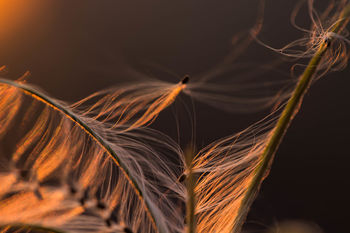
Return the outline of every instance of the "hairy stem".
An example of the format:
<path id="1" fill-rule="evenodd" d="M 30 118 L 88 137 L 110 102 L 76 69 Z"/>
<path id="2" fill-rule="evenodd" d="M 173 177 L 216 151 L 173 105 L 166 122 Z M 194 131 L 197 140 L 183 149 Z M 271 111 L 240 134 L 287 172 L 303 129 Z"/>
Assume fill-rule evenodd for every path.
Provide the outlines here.
<path id="1" fill-rule="evenodd" d="M 163 227 L 158 224 L 154 214 L 147 199 L 144 196 L 135 178 L 132 177 L 128 169 L 124 163 L 119 158 L 116 152 L 110 147 L 108 142 L 103 139 L 100 135 L 95 132 L 83 121 L 74 113 L 71 110 L 44 94 L 43 94 L 27 85 L 12 81 L 4 79 L 0 79 L 0 83 L 1 83 L 18 88 L 25 94 L 41 102 L 55 110 L 61 113 L 68 118 L 75 124 L 77 125 L 94 140 L 97 144 L 103 148 L 110 157 L 121 170 L 131 185 L 134 189 L 141 202 L 144 203 L 145 209 L 155 229 L 160 232 L 164 232 Z"/>
<path id="2" fill-rule="evenodd" d="M 262 182 L 268 173 L 273 158 L 291 122 L 299 110 L 304 96 L 308 90 L 318 66 L 325 53 L 327 50 L 329 42 L 333 39 L 329 37 L 329 41 L 322 43 L 310 61 L 300 78 L 291 96 L 281 114 L 274 129 L 273 130 L 264 150 L 261 155 L 261 160 L 255 171 L 254 176 L 240 205 L 235 226 L 232 230 L 233 233 L 240 232 L 249 210 L 249 208 L 254 200 Z M 339 33 L 345 27 L 349 20 L 350 14 L 350 4 L 348 4 L 343 10 L 339 17 L 338 21 L 330 31 L 334 33 Z"/>

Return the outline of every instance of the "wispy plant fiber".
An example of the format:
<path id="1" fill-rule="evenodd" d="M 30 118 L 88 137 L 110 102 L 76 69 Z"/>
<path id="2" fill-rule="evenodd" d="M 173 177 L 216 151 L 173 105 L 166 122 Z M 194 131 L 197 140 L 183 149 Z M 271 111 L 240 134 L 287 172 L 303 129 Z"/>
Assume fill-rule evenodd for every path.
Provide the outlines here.
<path id="1" fill-rule="evenodd" d="M 136 232 L 179 232 L 183 227 L 182 209 L 177 208 L 184 202 L 185 190 L 177 181 L 178 176 L 182 173 L 181 166 L 173 166 L 176 160 L 177 165 L 183 162 L 182 153 L 178 146 L 168 137 L 150 129 L 140 127 L 154 120 L 161 110 L 168 106 L 185 86 L 181 83 L 174 85 L 149 85 L 142 89 L 124 88 L 122 93 L 111 90 L 85 110 L 81 110 L 84 103 L 95 97 L 101 97 L 101 92 L 81 101 L 71 107 L 64 103 L 50 98 L 33 87 L 23 83 L 1 80 L 0 91 L 0 111 L 1 137 L 6 137 L 9 130 L 19 124 L 31 125 L 18 141 L 14 150 L 1 156 L 0 180 L 2 184 L 0 196 L 0 224 L 22 223 L 27 224 L 36 224 L 56 227 L 73 232 L 101 231 L 112 232 L 129 228 Z M 132 117 L 139 115 L 138 119 L 132 122 Z"/>

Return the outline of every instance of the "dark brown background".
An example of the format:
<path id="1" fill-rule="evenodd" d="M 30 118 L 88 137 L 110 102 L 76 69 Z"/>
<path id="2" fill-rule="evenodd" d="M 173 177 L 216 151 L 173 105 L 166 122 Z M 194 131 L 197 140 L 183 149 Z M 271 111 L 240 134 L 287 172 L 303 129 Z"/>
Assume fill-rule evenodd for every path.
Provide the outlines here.
<path id="1" fill-rule="evenodd" d="M 30 82 L 38 85 L 57 98 L 69 101 L 75 101 L 97 90 L 135 79 L 127 73 L 126 65 L 136 67 L 140 64 L 156 64 L 174 72 L 178 77 L 172 76 L 154 66 L 142 66 L 145 75 L 158 75 L 159 79 L 177 82 L 180 77 L 185 74 L 195 75 L 206 71 L 220 61 L 232 49 L 230 43 L 232 36 L 242 31 L 247 30 L 254 24 L 258 10 L 258 0 L 123 0 L 62 0 L 58 1 L 22 0 L 9 1 L 8 5 L 0 10 L 2 14 L 0 26 L 0 64 L 8 65 L 8 76 L 14 79 L 27 70 L 31 71 Z M 326 232 L 347 232 L 350 215 L 347 208 L 349 201 L 349 120 L 349 69 L 339 72 L 330 74 L 313 85 L 277 154 L 270 175 L 264 183 L 259 196 L 252 208 L 246 228 L 264 228 L 287 219 L 298 219 L 317 223 Z M 214 140 L 241 130 L 262 117 L 266 112 L 246 114 L 234 114 L 212 108 L 200 103 L 196 103 L 197 124 L 196 135 L 198 148 Z M 290 25 L 289 19 L 291 11 L 297 1 L 281 0 L 267 0 L 263 28 L 259 37 L 271 46 L 280 47 L 303 35 Z M 241 59 L 247 61 L 261 62 L 278 58 L 276 54 L 254 42 Z M 183 106 L 179 104 L 162 114 L 155 127 L 175 136 L 174 121 L 174 109 L 181 113 Z M 301 14 L 297 21 L 307 26 L 309 22 L 306 14 Z M 291 63 L 278 68 L 288 76 Z M 317 1 L 317 6 L 322 9 L 328 1 Z M 182 127 L 182 134 L 187 135 L 186 127 Z M 269 79 L 269 73 L 259 77 Z M 232 79 L 241 74 L 233 72 Z M 185 136 L 182 144 L 188 143 Z"/>

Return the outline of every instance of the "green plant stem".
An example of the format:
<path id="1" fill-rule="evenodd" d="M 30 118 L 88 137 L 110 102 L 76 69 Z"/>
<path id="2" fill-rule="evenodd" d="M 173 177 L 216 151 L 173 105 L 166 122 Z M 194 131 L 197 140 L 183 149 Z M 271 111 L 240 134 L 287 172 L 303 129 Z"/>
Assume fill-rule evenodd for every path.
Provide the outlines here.
<path id="1" fill-rule="evenodd" d="M 273 158 L 291 122 L 299 110 L 304 96 L 308 90 L 318 66 L 328 47 L 328 43 L 331 42 L 333 38 L 329 38 L 329 42 L 325 42 L 321 44 L 318 50 L 312 58 L 303 73 L 300 77 L 295 89 L 294 90 L 292 95 L 288 101 L 280 116 L 269 140 L 267 143 L 265 148 L 261 155 L 261 161 L 257 167 L 252 181 L 248 188 L 246 193 L 241 203 L 238 213 L 236 223 L 232 231 L 234 233 L 240 232 L 244 221 L 248 213 L 250 207 L 256 196 L 262 182 L 268 173 Z M 338 21 L 330 31 L 334 33 L 339 33 L 345 27 L 349 20 L 350 14 L 350 3 L 343 10 Z"/>
<path id="2" fill-rule="evenodd" d="M 93 139 L 97 144 L 103 148 L 115 163 L 119 167 L 126 177 L 130 184 L 134 189 L 141 202 L 144 203 L 145 209 L 153 225 L 156 230 L 161 233 L 166 232 L 161 225 L 158 224 L 154 214 L 147 199 L 144 196 L 138 184 L 135 179 L 131 175 L 128 169 L 124 163 L 119 158 L 117 154 L 101 136 L 96 133 L 83 121 L 75 114 L 71 111 L 51 98 L 28 86 L 20 83 L 9 80 L 4 79 L 0 79 L 0 83 L 3 83 L 21 89 L 23 93 L 41 102 L 57 111 L 61 113 L 68 118 L 77 125 Z"/>
<path id="3" fill-rule="evenodd" d="M 186 176 L 186 181 L 187 193 L 188 197 L 186 205 L 186 218 L 187 228 L 186 232 L 189 233 L 195 233 L 196 231 L 196 226 L 195 209 L 196 201 L 195 190 L 194 192 L 196 181 L 196 177 L 194 173 L 193 172 L 193 165 L 192 161 L 194 156 L 194 151 L 191 146 L 185 152 L 186 163 L 188 171 L 187 178 Z"/>

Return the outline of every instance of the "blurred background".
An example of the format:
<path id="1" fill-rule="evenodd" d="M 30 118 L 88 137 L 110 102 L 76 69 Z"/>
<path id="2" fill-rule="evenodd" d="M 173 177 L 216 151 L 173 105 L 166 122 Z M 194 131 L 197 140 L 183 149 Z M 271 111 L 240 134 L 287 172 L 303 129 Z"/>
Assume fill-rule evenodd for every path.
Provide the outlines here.
<path id="1" fill-rule="evenodd" d="M 245 35 L 255 25 L 257 17 L 261 12 L 258 0 L 147 0 L 86 0 L 82 1 L 60 0 L 0 0 L 0 65 L 7 65 L 6 78 L 16 79 L 28 70 L 32 73 L 28 81 L 41 87 L 53 96 L 69 102 L 76 101 L 96 91 L 123 83 L 151 77 L 176 83 L 186 74 L 193 76 L 193 81 L 205 74 L 238 47 L 231 42 L 238 35 Z M 349 145 L 350 115 L 349 104 L 350 68 L 338 72 L 331 73 L 314 84 L 306 97 L 300 112 L 291 126 L 277 154 L 269 176 L 264 182 L 258 198 L 253 205 L 245 227 L 245 232 L 262 232 L 273 226 L 284 226 L 300 220 L 310 228 L 307 232 L 347 232 L 350 214 L 347 208 L 349 201 Z M 154 127 L 170 135 L 184 146 L 189 143 L 191 133 L 186 107 L 195 111 L 195 142 L 198 149 L 217 139 L 238 132 L 265 116 L 271 109 L 246 113 L 231 113 L 228 108 L 218 109 L 194 100 L 194 108 L 186 96 L 165 111 L 155 123 Z M 258 37 L 271 47 L 279 48 L 304 35 L 290 24 L 290 15 L 298 0 L 266 0 L 263 25 Z M 253 41 L 247 49 L 234 61 L 226 66 L 237 66 L 223 77 L 212 78 L 220 83 L 223 79 L 239 79 L 260 65 L 282 59 L 279 55 Z M 296 62 L 280 64 L 266 72 L 257 72 L 256 78 L 263 82 L 272 78 L 289 79 L 290 67 Z M 311 23 L 304 7 L 296 20 L 299 24 L 308 28 Z M 315 8 L 322 10 L 331 1 L 325 0 L 315 0 Z M 181 138 L 177 136 L 176 119 L 180 126 Z"/>

